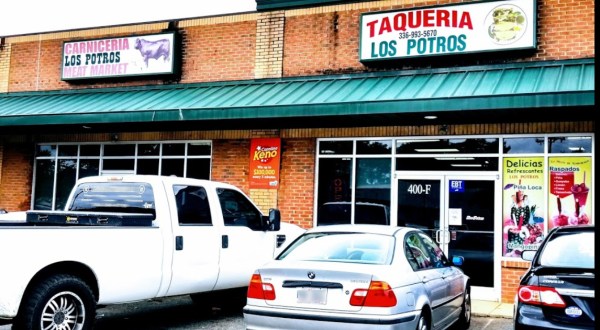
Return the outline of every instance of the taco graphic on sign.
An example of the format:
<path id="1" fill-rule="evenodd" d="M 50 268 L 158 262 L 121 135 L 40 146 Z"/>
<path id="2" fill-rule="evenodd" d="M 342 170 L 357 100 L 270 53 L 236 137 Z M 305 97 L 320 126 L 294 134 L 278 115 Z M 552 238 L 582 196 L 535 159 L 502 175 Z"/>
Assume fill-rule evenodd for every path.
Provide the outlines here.
<path id="1" fill-rule="evenodd" d="M 525 32 L 527 24 L 527 20 L 523 12 L 519 7 L 512 5 L 505 5 L 503 6 L 495 7 L 488 15 L 488 33 L 490 37 L 495 43 L 502 44 L 509 44 L 518 40 Z"/>

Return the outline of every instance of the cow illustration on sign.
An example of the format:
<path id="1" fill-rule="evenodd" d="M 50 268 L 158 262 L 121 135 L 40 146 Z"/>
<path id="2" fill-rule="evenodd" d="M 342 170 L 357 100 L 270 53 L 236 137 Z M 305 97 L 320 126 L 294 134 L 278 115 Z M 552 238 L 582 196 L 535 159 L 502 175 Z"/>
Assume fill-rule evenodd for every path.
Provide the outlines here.
<path id="1" fill-rule="evenodd" d="M 139 50 L 142 56 L 147 68 L 149 59 L 154 59 L 158 60 L 161 56 L 166 63 L 170 58 L 170 41 L 167 39 L 162 39 L 154 41 L 147 40 L 145 39 L 137 38 L 135 44 L 135 49 Z"/>

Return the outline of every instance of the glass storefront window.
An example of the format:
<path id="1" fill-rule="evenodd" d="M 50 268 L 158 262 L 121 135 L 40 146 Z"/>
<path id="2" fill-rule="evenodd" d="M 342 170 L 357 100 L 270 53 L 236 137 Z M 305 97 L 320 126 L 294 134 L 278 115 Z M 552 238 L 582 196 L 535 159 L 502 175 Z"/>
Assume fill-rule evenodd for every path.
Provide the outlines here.
<path id="1" fill-rule="evenodd" d="M 542 137 L 522 137 L 518 138 L 503 138 L 503 153 L 508 154 L 538 153 L 543 153 L 545 149 L 544 138 Z"/>
<path id="2" fill-rule="evenodd" d="M 549 148 L 548 153 L 591 153 L 592 147 L 592 138 L 589 136 L 570 136 L 566 137 L 550 137 L 548 141 Z"/>
<path id="3" fill-rule="evenodd" d="M 334 155 L 332 154 L 338 155 L 342 154 L 349 155 L 353 154 L 353 141 L 321 141 L 319 144 L 319 153 L 322 155 Z"/>
<path id="4" fill-rule="evenodd" d="M 357 154 L 391 154 L 392 148 L 392 140 L 369 140 L 367 141 L 357 141 Z"/>
<path id="5" fill-rule="evenodd" d="M 497 154 L 499 151 L 499 138 L 454 138 L 452 139 L 424 139 L 404 140 L 400 139 L 396 141 L 396 153 L 399 154 L 477 154 L 488 153 Z"/>
<path id="6" fill-rule="evenodd" d="M 93 156 L 97 157 L 100 156 L 100 145 L 80 145 L 80 156 Z"/>
<path id="7" fill-rule="evenodd" d="M 56 199 L 54 209 L 59 210 L 64 209 L 65 204 L 68 198 L 70 192 L 74 185 L 76 180 L 77 166 L 77 159 L 59 159 L 58 162 L 57 174 L 56 183 L 57 184 L 56 191 Z"/>
<path id="8" fill-rule="evenodd" d="M 210 172 L 211 163 L 210 159 L 195 159 L 187 159 L 187 173 L 186 177 L 200 179 L 206 179 L 206 180 L 210 179 L 210 175 L 211 171 Z"/>
<path id="9" fill-rule="evenodd" d="M 210 179 L 210 171 L 212 142 L 208 141 L 195 141 L 191 142 L 165 143 L 131 143 L 83 144 L 79 145 L 69 144 L 41 144 L 36 147 L 35 180 L 33 190 L 33 202 L 32 208 L 36 210 L 56 210 L 64 208 L 68 195 L 77 179 L 85 177 L 110 173 L 117 173 L 158 174 L 205 179 Z M 186 147 L 190 154 L 186 156 Z"/>
<path id="10" fill-rule="evenodd" d="M 82 178 L 90 176 L 95 176 L 99 174 L 99 170 L 100 168 L 99 164 L 100 160 L 98 159 L 81 159 L 79 162 L 79 178 Z"/>
<path id="11" fill-rule="evenodd" d="M 56 145 L 38 145 L 36 152 L 38 158 L 39 157 L 52 157 L 56 156 Z"/>
<path id="12" fill-rule="evenodd" d="M 161 175 L 166 176 L 174 176 L 183 177 L 184 167 L 184 159 L 162 159 L 161 174 Z"/>
<path id="13" fill-rule="evenodd" d="M 389 211 L 390 207 L 391 179 L 391 159 L 387 158 L 377 158 L 373 159 L 357 159 L 356 199 L 354 214 L 354 223 L 358 223 L 390 225 L 390 215 Z"/>
<path id="14" fill-rule="evenodd" d="M 189 143 L 188 146 L 188 156 L 210 156 L 211 154 L 211 146 L 209 142 L 200 142 L 196 143 Z"/>
<path id="15" fill-rule="evenodd" d="M 55 169 L 55 160 L 41 159 L 36 161 L 35 176 L 34 199 L 33 208 L 37 210 L 53 210 L 54 175 Z"/>
<path id="16" fill-rule="evenodd" d="M 78 148 L 78 146 L 76 145 L 60 145 L 58 148 L 58 156 L 77 156 Z"/>
<path id="17" fill-rule="evenodd" d="M 163 148 L 162 153 L 163 156 L 183 156 L 185 153 L 185 144 L 181 143 L 166 143 L 168 144 L 163 144 Z"/>
<path id="18" fill-rule="evenodd" d="M 319 160 L 319 177 L 318 182 L 319 190 L 317 196 L 317 225 L 344 224 L 351 224 L 351 218 L 352 176 L 352 162 L 351 158 L 325 158 Z"/>
<path id="19" fill-rule="evenodd" d="M 103 156 L 130 156 L 130 157 L 135 155 L 135 147 L 137 147 L 133 144 L 104 144 Z"/>
<path id="20" fill-rule="evenodd" d="M 138 147 L 138 156 L 142 157 L 143 156 L 159 156 L 160 150 L 160 144 L 139 144 Z"/>
<path id="21" fill-rule="evenodd" d="M 459 156 L 455 157 L 445 156 L 439 157 L 409 157 L 397 158 L 396 163 L 396 170 L 401 171 L 498 171 L 498 157 L 467 157 Z"/>

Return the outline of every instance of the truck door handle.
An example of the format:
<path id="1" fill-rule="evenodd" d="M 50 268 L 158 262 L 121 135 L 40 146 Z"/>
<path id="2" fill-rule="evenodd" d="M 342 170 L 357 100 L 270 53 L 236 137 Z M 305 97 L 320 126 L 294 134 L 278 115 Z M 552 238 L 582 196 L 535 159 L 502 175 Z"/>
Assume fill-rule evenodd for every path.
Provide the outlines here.
<path id="1" fill-rule="evenodd" d="M 286 240 L 286 236 L 284 235 L 277 235 L 277 245 L 276 245 L 278 248 L 281 247 Z"/>
<path id="2" fill-rule="evenodd" d="M 228 235 L 222 235 L 222 248 L 228 248 Z"/>
<path id="3" fill-rule="evenodd" d="M 183 250 L 183 237 L 181 236 L 176 236 L 176 240 L 175 242 L 176 246 L 176 250 Z"/>

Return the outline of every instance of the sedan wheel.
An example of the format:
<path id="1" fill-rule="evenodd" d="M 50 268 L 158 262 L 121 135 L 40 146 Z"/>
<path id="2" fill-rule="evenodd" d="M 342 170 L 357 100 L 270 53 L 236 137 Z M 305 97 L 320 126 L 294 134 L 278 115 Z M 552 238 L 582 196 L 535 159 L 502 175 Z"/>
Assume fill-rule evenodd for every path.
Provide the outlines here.
<path id="1" fill-rule="evenodd" d="M 429 326 L 427 320 L 427 319 L 424 315 L 420 315 L 416 330 L 429 330 Z"/>
<path id="2" fill-rule="evenodd" d="M 467 288 L 464 294 L 464 300 L 461 309 L 461 313 L 458 322 L 458 329 L 467 330 L 470 326 L 472 314 L 471 301 L 470 291 L 470 287 L 467 287 Z"/>

